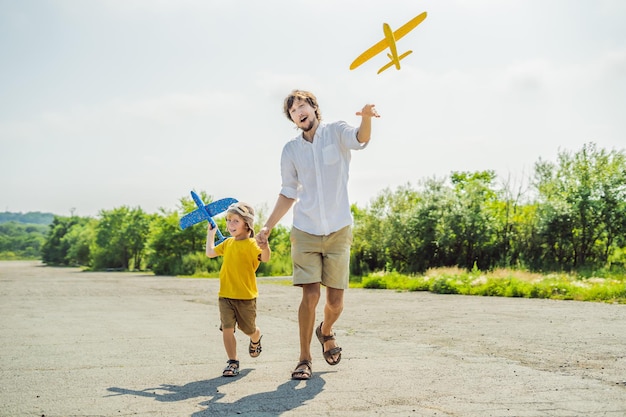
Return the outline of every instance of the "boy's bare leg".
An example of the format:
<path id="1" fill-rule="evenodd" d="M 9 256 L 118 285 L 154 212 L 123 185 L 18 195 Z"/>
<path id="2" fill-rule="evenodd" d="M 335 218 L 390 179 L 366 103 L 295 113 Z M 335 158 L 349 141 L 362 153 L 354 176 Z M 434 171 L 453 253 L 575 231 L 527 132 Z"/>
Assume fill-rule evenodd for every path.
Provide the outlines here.
<path id="1" fill-rule="evenodd" d="M 261 332 L 258 326 L 253 333 L 247 335 L 251 340 L 254 344 L 258 343 L 261 336 Z"/>
<path id="2" fill-rule="evenodd" d="M 229 359 L 233 360 L 237 360 L 237 347 L 236 338 L 234 333 L 235 329 L 233 328 L 224 328 L 222 332 L 223 336 L 223 341 L 226 352 Z"/>
<path id="3" fill-rule="evenodd" d="M 249 355 L 254 358 L 258 357 L 261 353 L 262 349 L 260 344 L 262 335 L 259 327 L 256 327 L 254 332 L 246 335 L 250 338 L 249 349 Z"/>

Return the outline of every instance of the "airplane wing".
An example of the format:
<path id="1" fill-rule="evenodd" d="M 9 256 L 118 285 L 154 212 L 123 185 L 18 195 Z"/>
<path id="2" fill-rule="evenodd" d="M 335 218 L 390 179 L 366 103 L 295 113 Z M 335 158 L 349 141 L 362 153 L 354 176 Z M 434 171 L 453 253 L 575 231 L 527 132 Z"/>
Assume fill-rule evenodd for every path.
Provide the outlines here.
<path id="1" fill-rule="evenodd" d="M 368 49 L 353 61 L 350 67 L 351 71 L 384 50 L 389 46 L 385 38 Z M 427 12 L 423 12 L 393 32 L 396 41 L 402 38 L 423 21 L 427 16 Z"/>
<path id="2" fill-rule="evenodd" d="M 215 217 L 214 216 L 223 212 L 227 210 L 230 205 L 238 202 L 238 200 L 231 198 L 224 198 L 205 205 L 205 209 L 210 217 Z"/>
<path id="3" fill-rule="evenodd" d="M 412 19 L 404 25 L 395 31 L 394 32 L 394 37 L 396 41 L 403 37 L 411 31 L 424 20 L 425 20 L 427 16 L 427 12 L 424 12 Z"/>
<path id="4" fill-rule="evenodd" d="M 200 203 L 196 202 L 200 207 L 192 212 L 187 214 L 180 219 L 180 226 L 183 230 L 202 221 L 210 219 L 216 215 L 226 211 L 230 205 L 237 202 L 237 200 L 233 198 L 226 198 L 204 205 L 200 199 Z"/>
<path id="5" fill-rule="evenodd" d="M 197 209 L 192 212 L 187 214 L 181 218 L 179 223 L 181 228 L 183 230 L 191 226 L 201 222 L 207 219 L 207 215 L 205 209 Z"/>
<path id="6" fill-rule="evenodd" d="M 388 46 L 386 39 L 383 39 L 367 50 L 354 60 L 350 66 L 350 71 L 356 68 L 376 55 L 385 50 Z"/>

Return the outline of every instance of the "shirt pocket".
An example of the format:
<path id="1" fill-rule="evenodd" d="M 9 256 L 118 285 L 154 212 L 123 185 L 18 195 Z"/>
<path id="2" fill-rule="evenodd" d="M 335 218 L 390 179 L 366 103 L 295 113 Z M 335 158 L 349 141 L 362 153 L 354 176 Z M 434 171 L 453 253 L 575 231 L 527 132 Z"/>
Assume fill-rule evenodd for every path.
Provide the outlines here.
<path id="1" fill-rule="evenodd" d="M 340 159 L 340 156 L 339 151 L 337 147 L 333 145 L 328 145 L 322 149 L 322 153 L 323 159 L 325 165 L 332 165 L 338 163 Z"/>

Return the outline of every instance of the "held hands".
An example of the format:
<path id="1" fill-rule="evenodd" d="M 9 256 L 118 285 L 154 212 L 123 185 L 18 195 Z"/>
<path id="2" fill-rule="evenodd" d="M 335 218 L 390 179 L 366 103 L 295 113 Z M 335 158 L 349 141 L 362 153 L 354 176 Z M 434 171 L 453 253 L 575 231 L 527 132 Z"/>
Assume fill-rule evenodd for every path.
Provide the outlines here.
<path id="1" fill-rule="evenodd" d="M 379 118 L 380 116 L 376 110 L 374 104 L 366 104 L 361 111 L 357 112 L 356 113 L 357 116 L 367 117 L 369 118 L 374 117 Z"/>
<path id="2" fill-rule="evenodd" d="M 255 238 L 260 248 L 263 249 L 268 246 L 268 240 L 270 233 L 270 229 L 266 226 L 265 225 L 255 236 Z"/>
<path id="3" fill-rule="evenodd" d="M 264 226 L 255 237 L 257 244 L 262 251 L 260 255 L 260 260 L 263 262 L 268 262 L 271 257 L 271 251 L 268 240 L 271 230 L 266 226 Z"/>

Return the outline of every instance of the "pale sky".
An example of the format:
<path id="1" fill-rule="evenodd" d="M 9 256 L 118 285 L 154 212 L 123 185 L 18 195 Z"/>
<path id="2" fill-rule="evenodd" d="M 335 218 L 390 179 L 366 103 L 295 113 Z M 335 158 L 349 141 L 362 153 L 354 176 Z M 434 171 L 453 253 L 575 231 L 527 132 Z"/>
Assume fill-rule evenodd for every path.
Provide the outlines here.
<path id="1" fill-rule="evenodd" d="M 372 141 L 366 150 L 353 153 L 350 182 L 350 201 L 364 207 L 384 189 L 449 175 L 453 171 L 495 170 L 500 180 L 524 181 L 539 159 L 554 160 L 560 150 L 578 151 L 589 141 L 609 151 L 626 149 L 626 0 L 317 0 L 218 1 L 214 0 L 0 0 L 0 211 L 22 212 L 41 211 L 64 215 L 96 216 L 101 211 L 129 205 L 153 213 L 162 208 L 173 211 L 190 190 L 205 191 L 216 199 L 230 197 L 271 209 L 280 189 L 280 153 L 284 144 L 298 133 L 282 113 L 283 98 L 294 88 L 310 90 L 317 96 L 325 122 L 343 120 L 357 126 L 361 119 L 354 114 L 367 103 L 374 103 L 382 117 L 373 121 Z M 391 68 L 377 76 L 375 72 L 388 61 L 383 53 L 351 72 L 348 67 L 356 57 L 383 37 L 382 22 L 396 29 L 425 10 L 429 17 L 398 43 L 398 53 L 412 50 L 399 71 Z"/>

